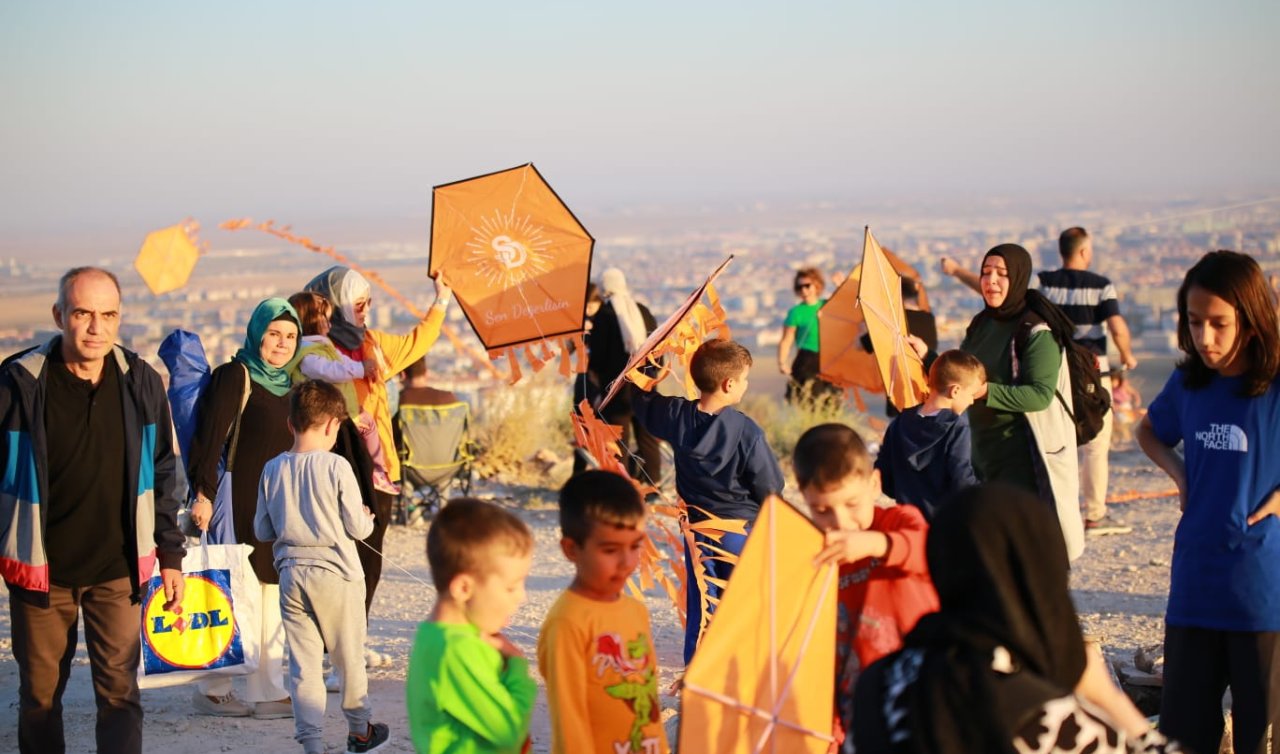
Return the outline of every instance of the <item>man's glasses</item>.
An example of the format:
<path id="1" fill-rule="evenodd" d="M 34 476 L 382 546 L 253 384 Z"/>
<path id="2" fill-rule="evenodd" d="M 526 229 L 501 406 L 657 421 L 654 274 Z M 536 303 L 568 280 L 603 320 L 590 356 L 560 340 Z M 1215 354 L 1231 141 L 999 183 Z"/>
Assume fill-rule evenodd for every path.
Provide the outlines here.
<path id="1" fill-rule="evenodd" d="M 798 293 L 811 288 L 815 285 L 811 282 L 804 282 L 802 283 L 797 283 L 794 288 L 795 292 Z"/>

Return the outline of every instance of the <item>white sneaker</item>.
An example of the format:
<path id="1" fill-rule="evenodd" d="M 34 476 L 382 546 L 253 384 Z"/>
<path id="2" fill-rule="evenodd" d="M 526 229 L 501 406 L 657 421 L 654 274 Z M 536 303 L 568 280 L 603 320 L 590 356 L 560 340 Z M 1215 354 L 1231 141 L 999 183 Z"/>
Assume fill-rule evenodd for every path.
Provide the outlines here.
<path id="1" fill-rule="evenodd" d="M 236 697 L 233 692 L 220 697 L 208 696 L 197 690 L 193 693 L 192 700 L 193 707 L 198 714 L 219 717 L 248 717 L 252 714 L 253 710 L 249 705 Z"/>
<path id="2" fill-rule="evenodd" d="M 326 691 L 329 693 L 338 693 L 341 689 L 341 679 L 335 667 L 329 670 L 324 679 Z"/>
<path id="3" fill-rule="evenodd" d="M 370 648 L 366 648 L 365 653 L 366 668 L 372 669 L 387 666 L 391 664 L 391 657 Z"/>

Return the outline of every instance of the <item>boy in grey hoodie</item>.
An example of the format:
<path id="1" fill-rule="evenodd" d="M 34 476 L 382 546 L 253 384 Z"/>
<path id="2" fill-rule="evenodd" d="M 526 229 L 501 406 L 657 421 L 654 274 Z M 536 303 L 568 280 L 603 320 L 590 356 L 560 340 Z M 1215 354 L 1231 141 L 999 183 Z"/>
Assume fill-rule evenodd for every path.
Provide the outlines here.
<path id="1" fill-rule="evenodd" d="M 938 506 L 948 494 L 978 483 L 972 467 L 969 423 L 964 413 L 986 382 L 985 368 L 976 357 L 959 350 L 950 350 L 939 355 L 929 370 L 929 396 L 923 404 L 904 411 L 889 424 L 874 466 L 880 470 L 882 492 L 898 502 L 918 506 L 927 521 L 931 521 Z"/>
<path id="2" fill-rule="evenodd" d="M 295 713 L 295 738 L 308 754 L 324 752 L 323 729 L 326 695 L 321 662 L 326 648 L 342 679 L 342 708 L 348 724 L 347 752 L 372 752 L 388 740 L 388 726 L 371 722 L 364 657 L 366 622 L 363 608 L 365 592 L 364 575 L 355 544 L 374 530 L 373 515 L 364 505 L 357 480 L 348 461 L 331 452 L 341 423 L 348 415 L 342 394 L 331 384 L 313 380 L 295 387 L 291 396 L 289 422 L 295 445 L 266 464 L 261 477 L 253 531 L 260 541 L 273 541 L 274 564 L 280 575 L 280 608 L 290 651 L 290 689 Z"/>

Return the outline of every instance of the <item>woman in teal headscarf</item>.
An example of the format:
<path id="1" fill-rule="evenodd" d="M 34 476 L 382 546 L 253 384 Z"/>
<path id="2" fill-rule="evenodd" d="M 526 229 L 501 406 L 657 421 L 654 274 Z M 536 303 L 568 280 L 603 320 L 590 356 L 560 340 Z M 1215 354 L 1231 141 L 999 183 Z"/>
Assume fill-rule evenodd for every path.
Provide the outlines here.
<path id="1" fill-rule="evenodd" d="M 288 424 L 290 373 L 299 338 L 299 317 L 285 298 L 269 298 L 258 304 L 249 320 L 244 343 L 231 361 L 215 369 L 196 409 L 196 426 L 187 463 L 188 476 L 195 502 L 191 517 L 197 525 L 217 533 L 227 529 L 220 520 L 230 514 L 235 542 L 254 545 L 250 560 L 262 587 L 262 654 L 257 671 L 249 676 L 244 703 L 234 697 L 230 679 L 201 682 L 193 701 L 198 712 L 221 716 L 290 716 L 291 706 L 282 668 L 284 635 L 280 622 L 278 582 L 270 544 L 257 541 L 252 534 L 259 480 L 266 462 L 293 446 Z M 233 471 L 228 484 L 222 473 L 223 460 L 229 460 Z M 217 512 L 209 502 L 218 499 Z M 239 430 L 233 431 L 238 416 Z"/>

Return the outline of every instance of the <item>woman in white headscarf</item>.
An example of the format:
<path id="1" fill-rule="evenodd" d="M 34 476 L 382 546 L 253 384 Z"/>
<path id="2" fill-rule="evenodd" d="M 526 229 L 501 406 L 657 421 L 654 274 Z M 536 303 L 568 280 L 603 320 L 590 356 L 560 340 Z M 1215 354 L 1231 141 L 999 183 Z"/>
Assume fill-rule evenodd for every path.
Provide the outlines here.
<path id="1" fill-rule="evenodd" d="M 600 289 L 603 305 L 592 318 L 588 344 L 590 353 L 588 365 L 589 376 L 605 392 L 610 383 L 619 377 L 629 359 L 658 326 L 649 309 L 635 300 L 620 269 L 612 268 L 603 273 Z M 628 382 L 603 410 L 603 418 L 611 424 L 622 426 L 624 430 L 623 442 L 630 444 L 629 431 L 634 433 L 637 454 L 629 464 L 631 473 L 639 479 L 657 483 L 661 477 L 661 458 L 658 441 L 634 420 L 631 402 L 631 392 L 635 387 Z"/>
<path id="2" fill-rule="evenodd" d="M 439 337 L 446 308 L 452 293 L 450 288 L 439 276 L 435 280 L 435 301 L 421 321 L 406 335 L 395 335 L 367 327 L 371 305 L 371 285 L 360 273 L 344 266 L 334 266 L 323 272 L 307 284 L 305 290 L 324 296 L 333 307 L 329 336 L 338 350 L 352 360 L 376 363 L 378 368 L 354 383 L 357 401 L 373 418 L 383 448 L 395 448 L 386 381 L 422 358 Z M 382 540 L 391 515 L 394 494 L 377 490 L 372 508 L 376 516 L 374 533 L 366 540 L 373 549 L 362 547 L 358 549 L 366 577 L 366 613 L 371 603 L 380 577 Z M 388 476 L 393 483 L 399 483 L 401 476 L 399 457 L 393 452 L 386 454 Z"/>

